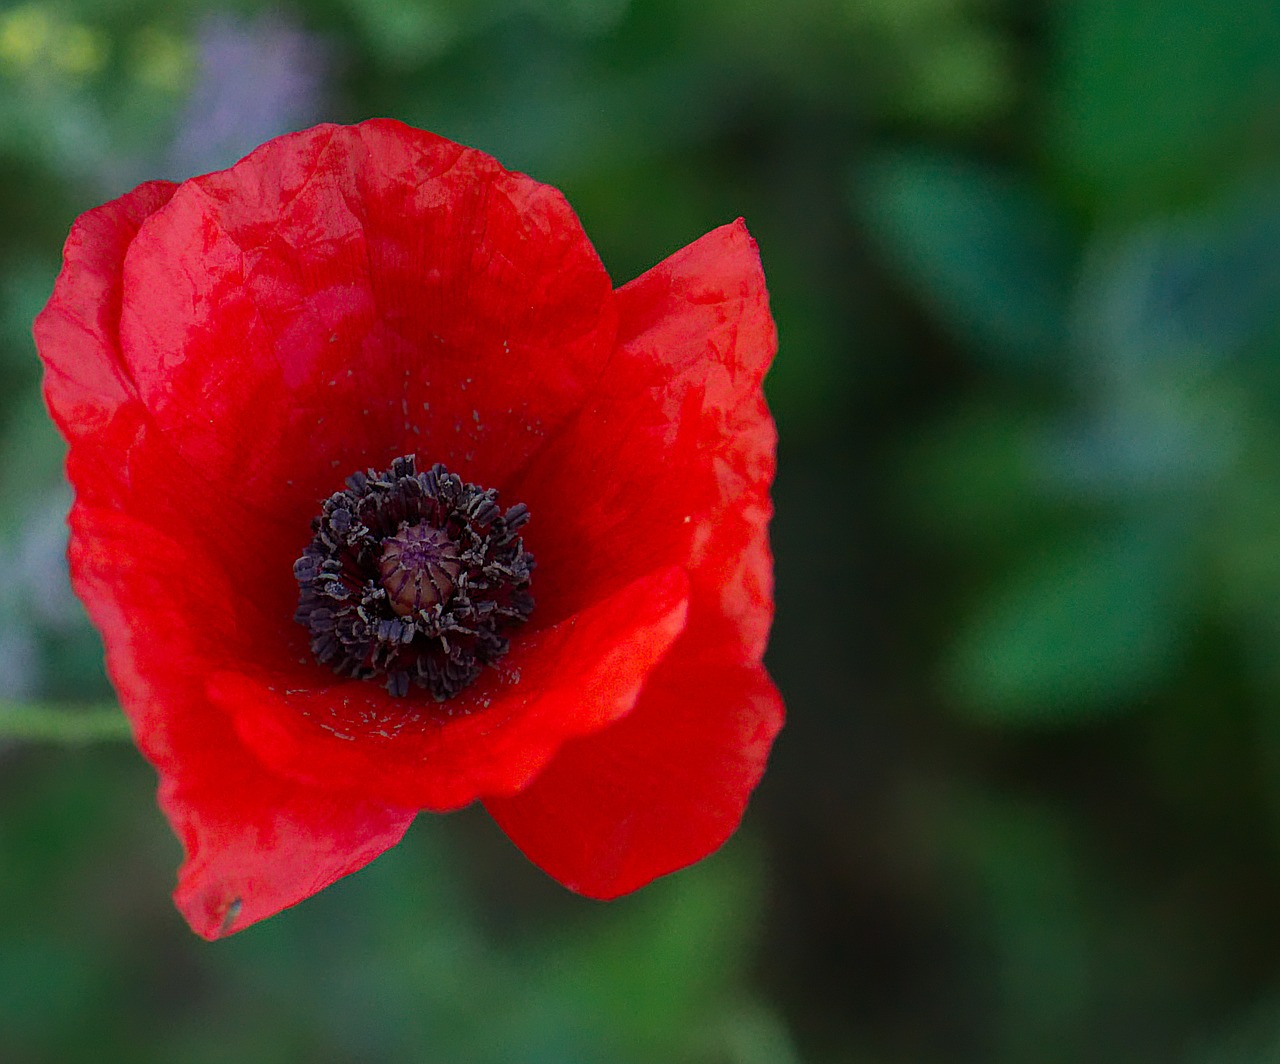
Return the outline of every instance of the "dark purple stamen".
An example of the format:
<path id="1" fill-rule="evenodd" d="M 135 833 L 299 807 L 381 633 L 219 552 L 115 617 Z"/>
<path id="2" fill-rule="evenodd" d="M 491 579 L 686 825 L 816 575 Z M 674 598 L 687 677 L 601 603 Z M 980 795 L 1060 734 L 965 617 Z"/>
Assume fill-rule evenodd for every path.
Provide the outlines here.
<path id="1" fill-rule="evenodd" d="M 347 479 L 348 488 L 329 497 L 312 523 L 313 540 L 293 567 L 301 590 L 295 619 L 311 632 L 310 646 L 317 659 L 342 675 L 362 679 L 382 678 L 391 694 L 403 697 L 415 683 L 441 702 L 457 694 L 506 653 L 510 644 L 503 632 L 524 623 L 534 607 L 529 587 L 534 562 L 517 533 L 529 518 L 522 503 L 501 511 L 495 490 L 466 483 L 439 464 L 422 473 L 416 472 L 414 455 L 396 459 L 385 473 L 356 473 Z"/>

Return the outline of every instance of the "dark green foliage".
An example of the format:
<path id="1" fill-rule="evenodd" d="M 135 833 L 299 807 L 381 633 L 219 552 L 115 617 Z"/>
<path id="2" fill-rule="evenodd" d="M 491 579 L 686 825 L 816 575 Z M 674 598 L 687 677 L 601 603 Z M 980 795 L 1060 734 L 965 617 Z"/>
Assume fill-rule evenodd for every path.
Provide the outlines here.
<path id="1" fill-rule="evenodd" d="M 0 6 L 0 682 L 2 700 L 98 702 L 108 696 L 97 647 L 58 570 L 61 445 L 41 413 L 28 325 L 51 287 L 60 243 L 75 214 L 143 179 L 226 165 L 264 136 L 316 120 L 391 115 L 467 142 L 564 189 L 620 282 L 711 228 L 743 214 L 761 245 L 782 340 L 770 391 L 782 436 L 776 529 L 779 616 L 770 660 L 792 717 L 742 835 L 702 866 L 607 907 L 572 897 L 530 868 L 479 813 L 423 820 L 399 849 L 300 907 L 213 947 L 192 937 L 166 899 L 177 853 L 153 803 L 151 772 L 130 749 L 0 745 L 0 1061 L 616 1064 L 1267 1064 L 1280 1054 L 1280 118 L 1280 9 L 1268 0 L 1084 0 L 1023 4 L 1005 0 L 327 0 L 268 17 L 246 0 L 219 14 L 202 0 L 36 0 Z M 271 45 L 224 128 L 199 117 L 201 44 L 217 26 Z M 252 116 L 297 53 L 315 60 L 301 97 L 278 91 L 272 115 Z"/>

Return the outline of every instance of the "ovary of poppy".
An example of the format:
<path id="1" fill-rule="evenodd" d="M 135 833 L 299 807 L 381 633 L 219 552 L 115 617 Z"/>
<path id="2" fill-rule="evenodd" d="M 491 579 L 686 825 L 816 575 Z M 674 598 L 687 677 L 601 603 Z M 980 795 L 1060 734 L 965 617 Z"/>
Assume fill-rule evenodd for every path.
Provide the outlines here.
<path id="1" fill-rule="evenodd" d="M 230 169 L 177 184 L 155 181 L 81 217 L 73 227 L 52 297 L 35 324 L 49 408 L 70 446 L 66 469 L 76 492 L 69 550 L 73 583 L 105 641 L 108 669 L 140 748 L 160 774 L 159 802 L 186 850 L 174 899 L 196 932 L 210 938 L 238 930 L 305 898 L 396 844 L 418 811 L 448 811 L 479 800 L 528 858 L 575 892 L 610 899 L 706 856 L 736 829 L 783 718 L 782 701 L 761 664 L 772 615 L 772 565 L 767 536 L 776 434 L 761 389 L 777 343 L 757 251 L 741 220 L 713 231 L 616 291 L 564 196 L 478 152 L 386 119 L 351 127 L 323 126 L 270 141 Z M 529 620 L 504 634 L 510 650 L 452 696 L 368 678 L 378 663 L 342 676 L 315 658 L 293 568 L 315 536 L 312 520 L 352 473 L 384 471 L 411 455 L 421 472 L 436 464 L 531 515 L 520 531 L 533 566 Z M 378 598 L 377 577 L 362 569 L 347 581 Z M 452 553 L 437 609 L 463 570 Z"/>

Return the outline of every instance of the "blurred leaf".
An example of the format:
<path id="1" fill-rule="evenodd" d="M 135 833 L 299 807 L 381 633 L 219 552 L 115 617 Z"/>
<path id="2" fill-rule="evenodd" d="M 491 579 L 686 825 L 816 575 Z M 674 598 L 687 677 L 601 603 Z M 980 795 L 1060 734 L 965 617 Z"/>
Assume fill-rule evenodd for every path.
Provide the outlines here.
<path id="1" fill-rule="evenodd" d="M 859 168 L 853 180 L 854 203 L 879 241 L 883 252 L 947 324 L 972 346 L 974 358 L 1004 367 L 1044 365 L 1061 349 L 1074 250 L 1066 226 L 1032 186 L 1012 175 L 959 158 L 907 152 L 882 156 Z"/>
<path id="2" fill-rule="evenodd" d="M 1273 989 L 1256 1002 L 1215 1040 L 1205 1040 L 1191 1048 L 1186 1057 L 1186 1064 L 1271 1064 L 1280 1059 L 1280 993 Z"/>
<path id="3" fill-rule="evenodd" d="M 628 13 L 632 0 L 522 0 L 522 6 L 563 30 L 587 37 L 599 35 L 614 29 Z"/>
<path id="4" fill-rule="evenodd" d="M 1016 98 L 1018 89 L 1012 49 L 1004 39 L 988 29 L 957 21 L 936 23 L 920 42 L 918 54 L 913 55 L 901 89 L 900 106 L 906 114 L 947 127 L 975 125 L 1007 112 Z"/>
<path id="5" fill-rule="evenodd" d="M 1280 511 L 1280 427 L 1269 413 L 1254 406 L 1242 415 L 1227 409 L 1241 427 L 1238 456 L 1229 473 L 1214 484 L 1213 506 L 1207 510 L 1204 523 L 1208 565 L 1206 580 L 1215 606 L 1237 616 L 1243 624 L 1242 630 L 1269 648 L 1280 635 L 1273 624 L 1280 619 Z M 1276 690 L 1280 690 L 1280 676 L 1276 677 Z M 1268 649 L 1267 660 L 1275 660 Z"/>
<path id="6" fill-rule="evenodd" d="M 1048 427 L 1039 443 L 1037 459 L 1042 482 L 1059 498 L 1129 510 L 1140 507 L 1167 508 L 1170 498 L 1187 504 L 1206 497 L 1217 498 L 1227 484 L 1256 417 L 1246 390 L 1230 374 L 1208 374 L 1193 364 L 1126 366 L 1118 359 L 1094 368 L 1096 377 L 1088 382 L 1086 401 Z M 1193 518 L 1199 525 L 1203 511 L 1196 511 Z"/>
<path id="7" fill-rule="evenodd" d="M 894 479 L 907 512 L 908 533 L 923 534 L 946 545 L 973 548 L 988 556 L 992 550 L 1023 541 L 1030 531 L 1054 519 L 1040 491 L 1042 472 L 1036 467 L 1046 414 L 1017 401 L 974 401 L 961 405 L 930 422 L 906 450 L 901 473 Z"/>
<path id="8" fill-rule="evenodd" d="M 409 69 L 432 61 L 452 48 L 462 36 L 484 29 L 496 16 L 500 6 L 488 0 L 344 0 L 344 4 L 364 32 L 375 56 L 392 69 Z"/>
<path id="9" fill-rule="evenodd" d="M 36 380 L 38 366 L 31 331 L 32 322 L 49 297 L 53 279 L 59 264 L 55 253 L 36 262 L 22 259 L 12 268 L 0 274 L 0 366 L 7 377 L 13 380 Z"/>
<path id="10" fill-rule="evenodd" d="M 107 976 L 98 965 L 85 962 L 82 944 L 73 940 L 58 941 L 50 934 L 32 935 L 8 936 L 0 955 L 0 1030 L 4 1030 L 7 1046 L 39 1045 L 44 1048 L 66 1029 L 66 1017 L 88 1012 L 92 999 Z"/>
<path id="11" fill-rule="evenodd" d="M 1081 0 L 1059 6 L 1060 18 L 1053 86 L 1054 110 L 1048 129 L 1052 149 L 1069 175 L 1083 182 L 1099 213 L 1151 212 L 1169 204 L 1186 189 L 1228 177 L 1248 147 L 1263 107 L 1270 111 L 1280 84 L 1280 7 L 1271 0 L 1239 0 L 1225 7 L 1219 0 Z"/>
<path id="12" fill-rule="evenodd" d="M 868 79 L 891 113 L 953 130 L 986 122 L 1007 112 L 1020 93 L 1016 56 L 1007 26 L 990 17 L 985 4 L 964 0 L 846 0 L 843 16 L 857 32 L 861 65 L 869 68 Z"/>
<path id="13" fill-rule="evenodd" d="M 611 1047 L 602 1059 L 643 1062 L 679 1058 L 681 1046 L 700 1033 L 704 1039 L 718 1027 L 715 1019 L 733 1005 L 736 972 L 753 943 L 759 899 L 759 879 L 739 844 L 728 854 L 722 854 L 613 906 L 607 919 L 593 921 L 587 934 L 542 943 L 535 966 L 542 976 L 527 1004 L 540 1021 L 559 1031 L 573 1030 L 598 1050 Z M 531 1017 L 523 1026 L 535 1028 Z"/>
<path id="14" fill-rule="evenodd" d="M 761 1006 L 741 1008 L 727 1013 L 722 1024 L 723 1029 L 716 1033 L 716 1044 L 707 1059 L 718 1061 L 724 1060 L 732 1064 L 800 1064 L 800 1059 L 789 1031 L 779 1016 Z"/>
<path id="15" fill-rule="evenodd" d="M 1260 336 L 1274 330 L 1280 318 L 1280 212 L 1271 195 L 1217 214 L 1185 221 L 1166 221 L 1126 233 L 1120 240 L 1098 246 L 1088 259 L 1078 303 L 1078 336 L 1089 356 L 1108 367 L 1179 360 L 1211 363 L 1236 353 Z"/>
<path id="16" fill-rule="evenodd" d="M 64 745 L 80 745 L 88 743 L 117 741 L 130 742 L 132 735 L 128 721 L 117 706 L 102 706 L 87 708 L 15 703 L 0 701 L 0 740 L 11 739 L 54 743 Z"/>
<path id="17" fill-rule="evenodd" d="M 32 508 L 64 485 L 62 465 L 66 447 L 49 417 L 39 390 L 29 385 L 10 398 L 13 405 L 7 412 L 8 418 L 0 432 L 0 455 L 21 456 L 20 460 L 0 463 L 0 495 L 6 502 L 0 509 L 0 540 L 15 538 L 31 514 Z"/>
<path id="18" fill-rule="evenodd" d="M 957 701 L 974 718 L 1008 724 L 1060 723 L 1119 707 L 1126 701 L 1147 692 L 1164 679 L 1175 662 L 1186 622 L 1180 611 L 1179 555 L 1173 542 L 1157 531 L 1127 526 L 1114 532 L 1053 544 L 995 586 L 964 625 L 953 651 L 947 679 Z"/>
<path id="19" fill-rule="evenodd" d="M 1100 988 L 1100 977 L 1093 967 L 1100 945 L 1094 925 L 1090 889 L 1095 883 L 1069 821 L 1055 809 L 992 794 L 966 796 L 947 816 L 947 847 L 978 909 L 969 926 L 988 940 L 998 1001 L 994 1028 L 1002 1050 L 991 1059 L 1055 1064 L 1090 1059 L 1082 1050 L 1091 1033 L 1083 1020 Z"/>

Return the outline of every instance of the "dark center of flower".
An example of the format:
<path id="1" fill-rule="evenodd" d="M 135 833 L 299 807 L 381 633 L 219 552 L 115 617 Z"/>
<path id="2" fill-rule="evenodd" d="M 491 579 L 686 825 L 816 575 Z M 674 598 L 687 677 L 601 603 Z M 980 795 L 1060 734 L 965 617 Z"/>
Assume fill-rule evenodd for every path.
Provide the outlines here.
<path id="1" fill-rule="evenodd" d="M 510 649 L 504 632 L 525 622 L 534 607 L 529 587 L 534 562 L 517 533 L 530 517 L 523 503 L 501 511 L 495 491 L 464 482 L 439 464 L 419 474 L 413 455 L 396 459 L 386 472 L 353 473 L 345 489 L 329 497 L 312 523 L 314 538 L 293 567 L 301 590 L 295 619 L 309 630 L 313 655 L 340 675 L 363 679 L 383 679 L 390 694 L 403 697 L 415 683 L 443 702 L 466 687 Z"/>
<path id="2" fill-rule="evenodd" d="M 420 611 L 448 602 L 463 568 L 458 545 L 445 531 L 422 523 L 413 525 L 403 521 L 396 536 L 385 539 L 379 566 L 382 585 L 387 590 L 391 607 L 398 615 L 412 617 Z"/>

